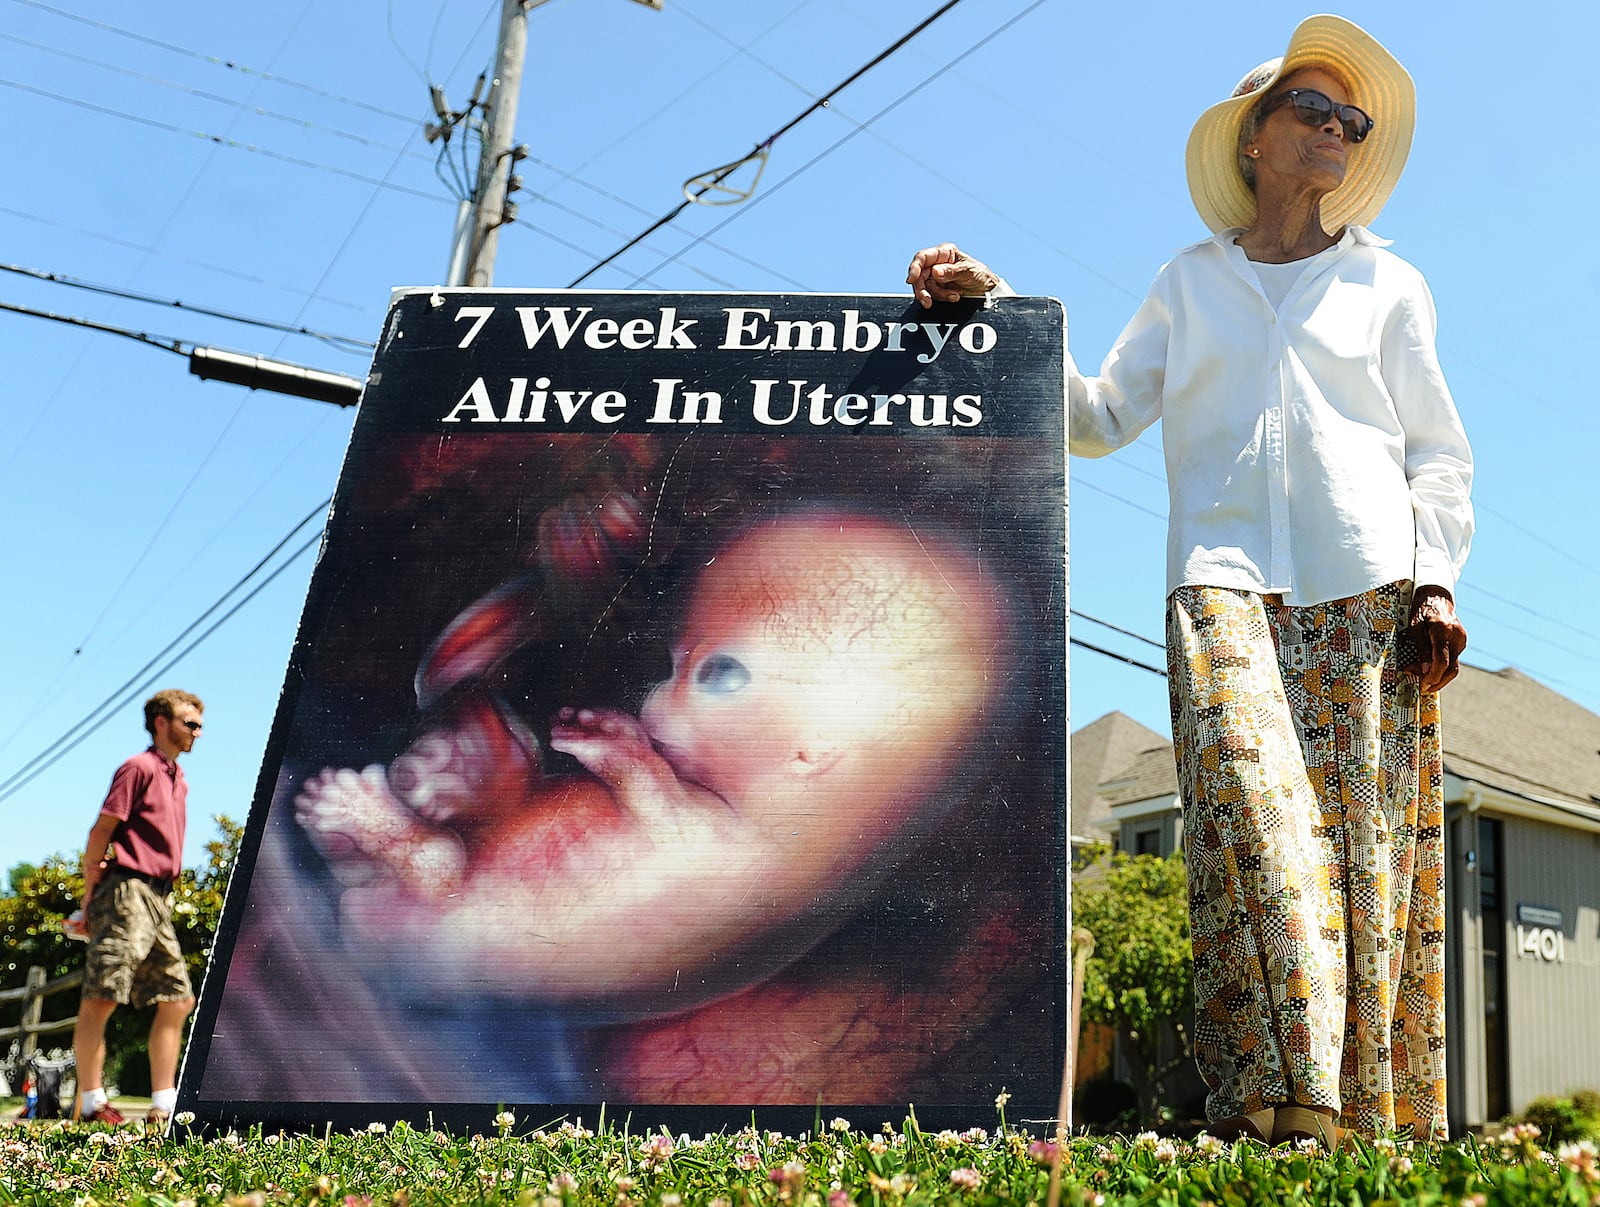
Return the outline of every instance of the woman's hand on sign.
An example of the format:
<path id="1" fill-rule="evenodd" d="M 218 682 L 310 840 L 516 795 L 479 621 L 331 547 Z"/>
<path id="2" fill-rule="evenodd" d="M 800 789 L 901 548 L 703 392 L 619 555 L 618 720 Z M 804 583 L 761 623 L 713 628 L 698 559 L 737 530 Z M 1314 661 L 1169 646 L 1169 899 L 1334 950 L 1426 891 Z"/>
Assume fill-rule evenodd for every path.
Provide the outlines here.
<path id="1" fill-rule="evenodd" d="M 1417 662 L 1412 666 L 1403 668 L 1419 675 L 1421 691 L 1437 692 L 1458 675 L 1460 656 L 1467 644 L 1466 630 L 1456 615 L 1451 594 L 1444 587 L 1425 585 L 1417 588 L 1413 599 L 1408 631 L 1417 653 Z"/>
<path id="2" fill-rule="evenodd" d="M 968 256 L 951 242 L 918 251 L 912 258 L 906 280 L 912 286 L 914 295 L 922 308 L 930 308 L 934 301 L 955 301 L 967 296 L 983 296 L 999 285 L 999 277 L 983 263 Z"/>

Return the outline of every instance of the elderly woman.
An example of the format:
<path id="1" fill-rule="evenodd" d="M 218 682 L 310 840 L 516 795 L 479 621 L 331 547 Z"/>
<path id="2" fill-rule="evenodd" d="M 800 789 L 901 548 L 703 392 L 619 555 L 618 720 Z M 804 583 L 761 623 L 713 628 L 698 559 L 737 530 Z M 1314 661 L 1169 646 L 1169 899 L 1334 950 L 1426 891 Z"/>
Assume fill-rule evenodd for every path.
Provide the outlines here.
<path id="1" fill-rule="evenodd" d="M 1283 57 L 1261 65 L 1195 123 L 1186 154 L 1192 198 L 1213 235 L 1168 262 L 1095 378 L 1067 363 L 1070 448 L 1075 455 L 1106 455 L 1161 418 L 1170 497 L 1167 628 L 1174 742 L 1183 801 L 1197 1007 L 1195 1047 L 1215 1131 L 1276 1142 L 1310 1137 L 1332 1146 L 1339 1128 L 1441 1139 L 1445 1134 L 1442 778 L 1437 694 L 1455 675 L 1467 639 L 1452 600 L 1472 532 L 1470 451 L 1435 353 L 1433 303 L 1421 275 L 1367 228 L 1395 185 L 1411 142 L 1415 91 L 1405 69 L 1367 33 L 1339 17 L 1315 16 L 1298 26 Z M 947 243 L 916 254 L 907 277 L 922 305 L 1007 288 L 986 266 Z"/>

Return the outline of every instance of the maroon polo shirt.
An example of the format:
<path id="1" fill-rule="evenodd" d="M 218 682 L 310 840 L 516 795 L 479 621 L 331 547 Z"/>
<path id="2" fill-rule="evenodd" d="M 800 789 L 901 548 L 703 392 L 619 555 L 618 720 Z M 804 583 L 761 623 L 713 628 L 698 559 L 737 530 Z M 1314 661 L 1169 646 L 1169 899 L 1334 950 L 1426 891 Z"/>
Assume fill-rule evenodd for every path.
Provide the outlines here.
<path id="1" fill-rule="evenodd" d="M 153 746 L 123 763 L 115 773 L 101 812 L 122 820 L 111 839 L 115 865 L 158 878 L 176 878 L 180 870 L 185 833 L 187 785 L 182 769 Z"/>

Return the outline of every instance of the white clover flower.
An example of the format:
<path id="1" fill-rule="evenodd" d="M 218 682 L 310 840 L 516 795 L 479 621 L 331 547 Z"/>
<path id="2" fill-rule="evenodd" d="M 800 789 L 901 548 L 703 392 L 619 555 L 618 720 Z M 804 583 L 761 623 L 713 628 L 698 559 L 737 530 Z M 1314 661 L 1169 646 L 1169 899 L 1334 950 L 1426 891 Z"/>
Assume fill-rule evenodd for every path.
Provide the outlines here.
<path id="1" fill-rule="evenodd" d="M 180 1111 L 173 1118 L 173 1122 L 180 1126 L 190 1126 L 195 1120 L 196 1117 L 193 1111 Z"/>
<path id="2" fill-rule="evenodd" d="M 1193 1142 L 1193 1149 L 1204 1157 L 1215 1158 L 1227 1150 L 1228 1146 L 1219 1138 L 1208 1133 L 1203 1133 Z"/>
<path id="3" fill-rule="evenodd" d="M 496 1127 L 503 1131 L 509 1130 L 515 1123 L 515 1114 L 509 1111 L 502 1111 L 495 1116 L 494 1121 Z"/>
<path id="4" fill-rule="evenodd" d="M 995 1105 L 997 1109 L 1003 1109 L 1012 1097 L 1007 1090 L 1003 1088 L 995 1099 Z"/>
<path id="5" fill-rule="evenodd" d="M 388 1130 L 387 1124 L 377 1121 L 373 1121 L 368 1124 L 366 1130 L 368 1134 L 379 1135 L 386 1134 Z"/>
<path id="6" fill-rule="evenodd" d="M 1161 1139 L 1153 1146 L 1153 1152 L 1157 1161 L 1166 1164 L 1175 1162 L 1179 1153 L 1174 1142 L 1169 1139 Z"/>
<path id="7" fill-rule="evenodd" d="M 849 1121 L 841 1117 L 835 1117 L 830 1124 L 830 1129 L 838 1133 L 850 1132 L 852 1126 Z"/>
<path id="8" fill-rule="evenodd" d="M 1145 1131 L 1137 1134 L 1134 1139 L 1134 1146 L 1138 1148 L 1147 1149 L 1152 1148 L 1159 1138 L 1157 1133 L 1153 1131 Z"/>

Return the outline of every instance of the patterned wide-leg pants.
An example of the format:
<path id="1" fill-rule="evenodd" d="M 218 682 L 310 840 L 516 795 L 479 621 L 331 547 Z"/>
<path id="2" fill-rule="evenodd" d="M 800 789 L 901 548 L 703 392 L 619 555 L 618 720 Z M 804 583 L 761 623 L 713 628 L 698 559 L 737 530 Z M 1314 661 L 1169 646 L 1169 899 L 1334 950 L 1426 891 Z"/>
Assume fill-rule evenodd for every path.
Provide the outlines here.
<path id="1" fill-rule="evenodd" d="M 1402 581 L 1351 598 L 1305 607 L 1284 606 L 1280 597 L 1209 587 L 1180 587 L 1168 601 L 1168 644 L 1174 741 L 1183 805 L 1197 1012 L 1194 1050 L 1208 1091 L 1207 1117 L 1217 1120 L 1285 1103 L 1336 1108 L 1342 1125 L 1369 1136 L 1399 1132 L 1420 1139 L 1445 1137 L 1443 783 L 1437 697 L 1397 670 L 1396 641 L 1409 616 L 1412 584 Z"/>

